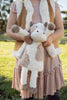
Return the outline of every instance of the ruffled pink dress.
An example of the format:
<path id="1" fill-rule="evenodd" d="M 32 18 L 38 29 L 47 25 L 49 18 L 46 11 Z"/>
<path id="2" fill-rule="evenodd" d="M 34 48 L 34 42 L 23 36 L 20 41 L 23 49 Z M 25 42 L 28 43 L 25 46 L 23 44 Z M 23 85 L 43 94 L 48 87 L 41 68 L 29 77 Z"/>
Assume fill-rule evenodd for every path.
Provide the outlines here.
<path id="1" fill-rule="evenodd" d="M 61 87 L 66 85 L 65 84 L 63 77 L 62 67 L 61 62 L 59 56 L 54 57 L 56 58 L 51 58 L 48 54 L 46 50 L 46 48 L 44 48 L 44 68 L 43 72 L 38 74 L 37 83 L 37 92 L 38 93 L 34 94 L 35 99 L 36 98 L 42 99 L 44 95 L 55 95 L 53 94 L 57 91 L 55 90 L 60 90 Z M 19 91 L 20 92 L 20 96 L 22 96 L 24 98 L 28 98 L 32 96 L 32 95 L 29 91 L 29 84 L 31 72 L 29 70 L 28 75 L 27 81 L 28 83 L 28 88 L 25 90 L 21 91 L 20 88 L 20 80 L 21 70 L 21 66 L 18 66 L 18 61 L 16 58 L 16 61 L 14 69 L 12 84 L 12 88 L 13 88 Z M 11 9 L 9 20 L 8 26 L 11 27 L 11 21 L 15 21 L 16 19 L 16 11 L 13 11 L 16 9 Z M 35 15 L 37 14 L 33 15 L 33 22 L 35 22 Z M 40 17 L 37 21 L 41 22 Z M 13 5 L 15 4 L 14 2 Z"/>

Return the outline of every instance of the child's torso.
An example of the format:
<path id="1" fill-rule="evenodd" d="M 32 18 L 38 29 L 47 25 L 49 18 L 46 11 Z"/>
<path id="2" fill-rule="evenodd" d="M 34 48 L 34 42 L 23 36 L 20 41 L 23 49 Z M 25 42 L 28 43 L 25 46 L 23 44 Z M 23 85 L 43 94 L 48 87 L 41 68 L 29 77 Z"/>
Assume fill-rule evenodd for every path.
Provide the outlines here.
<path id="1" fill-rule="evenodd" d="M 33 9 L 34 7 L 34 12 L 32 18 L 32 22 L 35 23 L 42 22 L 40 14 L 39 6 L 41 6 L 39 4 L 35 4 L 35 6 L 32 2 Z"/>

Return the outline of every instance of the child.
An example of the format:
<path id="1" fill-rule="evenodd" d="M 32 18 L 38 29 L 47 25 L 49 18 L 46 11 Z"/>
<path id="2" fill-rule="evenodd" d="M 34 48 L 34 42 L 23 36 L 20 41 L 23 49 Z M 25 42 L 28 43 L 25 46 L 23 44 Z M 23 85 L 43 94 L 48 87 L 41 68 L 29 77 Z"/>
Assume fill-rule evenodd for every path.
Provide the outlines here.
<path id="1" fill-rule="evenodd" d="M 52 22 L 56 25 L 56 29 L 54 33 L 55 34 L 50 35 L 47 40 L 46 42 L 43 42 L 44 50 L 44 68 L 43 72 L 42 72 L 38 74 L 37 85 L 37 93 L 35 94 L 31 94 L 29 91 L 29 87 L 25 90 L 20 90 L 20 80 L 21 66 L 18 66 L 18 61 L 16 58 L 16 64 L 14 70 L 12 85 L 12 88 L 14 88 L 19 91 L 20 91 L 20 96 L 22 97 L 22 100 L 34 100 L 34 98 L 43 100 L 43 96 L 46 95 L 47 95 L 48 100 L 61 100 L 59 92 L 60 88 L 65 85 L 63 77 L 62 68 L 61 62 L 59 56 L 54 57 L 56 58 L 51 58 L 48 54 L 45 48 L 46 47 L 50 45 L 52 44 L 50 43 L 54 43 L 55 49 L 58 45 L 57 40 L 59 40 L 64 34 L 64 30 L 62 21 L 61 16 L 60 10 L 57 3 L 54 2 L 54 0 L 16 0 L 16 1 L 12 3 L 11 8 L 10 15 L 8 20 L 7 27 L 6 32 L 7 30 L 7 35 L 15 40 L 15 46 L 14 50 L 17 51 L 19 49 L 23 42 L 24 41 L 29 44 L 33 43 L 32 42 L 32 40 L 29 36 L 25 36 L 24 38 L 20 35 L 15 33 L 14 35 L 11 31 L 11 26 L 15 24 L 16 24 L 24 29 L 28 30 L 30 26 L 31 20 L 34 23 L 39 23 L 37 22 L 45 23 L 46 21 L 48 22 Z M 27 81 L 29 86 L 30 77 L 31 73 L 29 70 L 28 75 L 28 79 Z"/>

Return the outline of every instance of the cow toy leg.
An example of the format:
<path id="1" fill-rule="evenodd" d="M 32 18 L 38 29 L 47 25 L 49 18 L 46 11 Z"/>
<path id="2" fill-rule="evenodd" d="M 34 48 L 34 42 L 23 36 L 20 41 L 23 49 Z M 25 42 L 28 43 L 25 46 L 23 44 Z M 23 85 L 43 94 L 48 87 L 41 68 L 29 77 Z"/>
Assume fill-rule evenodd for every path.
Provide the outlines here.
<path id="1" fill-rule="evenodd" d="M 38 71 L 32 71 L 31 75 L 30 84 L 30 92 L 32 93 L 36 93 L 37 91 L 37 85 L 36 87 L 37 83 Z"/>
<path id="2" fill-rule="evenodd" d="M 21 89 L 24 90 L 27 88 L 27 78 L 28 68 L 22 67 L 21 74 Z"/>

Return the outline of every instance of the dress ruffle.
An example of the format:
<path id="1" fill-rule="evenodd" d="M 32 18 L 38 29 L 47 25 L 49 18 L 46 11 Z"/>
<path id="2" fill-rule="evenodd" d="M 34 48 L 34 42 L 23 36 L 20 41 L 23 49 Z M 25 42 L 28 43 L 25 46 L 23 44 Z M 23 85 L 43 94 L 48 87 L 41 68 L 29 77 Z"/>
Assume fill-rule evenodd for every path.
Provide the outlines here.
<path id="1" fill-rule="evenodd" d="M 60 90 L 61 87 L 66 85 L 65 84 L 63 77 L 62 68 L 63 67 L 59 66 L 55 68 L 50 72 L 46 73 L 44 73 L 44 94 L 47 95 L 55 95 L 53 94 L 57 91 L 55 90 Z"/>
<path id="2" fill-rule="evenodd" d="M 54 58 L 48 57 L 50 56 L 46 53 L 46 49 L 44 55 L 45 56 L 44 60 L 45 64 L 44 62 L 44 68 L 43 72 L 39 72 L 37 82 L 37 92 L 38 93 L 34 94 L 35 99 L 36 98 L 42 99 L 44 95 L 55 95 L 53 94 L 57 91 L 55 90 L 60 90 L 61 87 L 65 86 L 64 78 L 63 77 L 62 66 L 59 56 L 57 56 Z M 28 98 L 32 96 L 32 95 L 29 91 L 29 84 L 31 72 L 29 70 L 28 75 L 28 79 L 27 80 L 28 84 L 28 88 L 26 90 L 22 91 L 20 89 L 20 82 L 21 68 L 18 63 L 18 60 L 16 60 L 16 62 L 14 70 L 13 79 L 12 84 L 12 88 L 13 88 L 19 91 L 20 92 L 20 96 L 23 96 L 23 98 Z"/>

